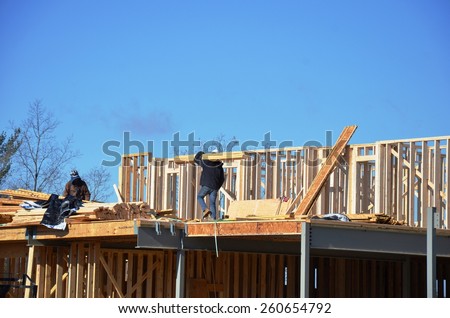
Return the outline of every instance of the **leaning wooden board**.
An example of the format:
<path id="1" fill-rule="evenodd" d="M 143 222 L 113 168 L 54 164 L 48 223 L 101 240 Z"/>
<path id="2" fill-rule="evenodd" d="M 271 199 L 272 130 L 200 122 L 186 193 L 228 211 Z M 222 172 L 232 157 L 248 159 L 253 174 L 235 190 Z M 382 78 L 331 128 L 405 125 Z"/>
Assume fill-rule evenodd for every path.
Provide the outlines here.
<path id="1" fill-rule="evenodd" d="M 324 165 L 320 169 L 318 173 L 315 178 L 314 178 L 310 187 L 306 193 L 304 198 L 300 203 L 295 213 L 297 215 L 303 215 L 308 213 L 318 196 L 320 192 L 328 177 L 331 173 L 335 167 L 338 161 L 339 156 L 341 155 L 350 139 L 358 126 L 354 125 L 352 126 L 346 126 L 343 130 L 341 134 L 332 149 L 326 160 Z"/>

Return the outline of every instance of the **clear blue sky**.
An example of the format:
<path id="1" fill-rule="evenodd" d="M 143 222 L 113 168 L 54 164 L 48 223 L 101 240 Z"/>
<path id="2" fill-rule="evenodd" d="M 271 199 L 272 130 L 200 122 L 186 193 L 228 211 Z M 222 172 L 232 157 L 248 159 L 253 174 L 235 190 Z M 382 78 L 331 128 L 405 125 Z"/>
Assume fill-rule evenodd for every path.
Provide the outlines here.
<path id="1" fill-rule="evenodd" d="M 361 143 L 392 139 L 450 135 L 450 0 L 358 0 L 164 1 L 59 1 L 0 0 L 0 128 L 7 129 L 9 119 L 18 122 L 25 118 L 28 105 L 37 99 L 61 121 L 59 133 L 62 137 L 73 134 L 76 148 L 84 155 L 74 164 L 81 173 L 112 158 L 103 153 L 102 145 L 111 139 L 123 143 L 123 133 L 129 131 L 132 139 L 142 142 L 154 141 L 156 156 L 160 153 L 161 140 L 171 140 L 177 131 L 183 139 L 193 131 L 196 139 L 207 140 L 223 133 L 227 137 L 235 136 L 241 143 L 246 140 L 261 141 L 268 131 L 276 142 L 290 140 L 299 147 L 311 139 L 325 143 L 325 131 L 332 130 L 334 141 L 344 126 L 356 123 L 359 127 L 350 143 Z M 112 167 L 113 181 L 117 183 L 117 168 Z"/>

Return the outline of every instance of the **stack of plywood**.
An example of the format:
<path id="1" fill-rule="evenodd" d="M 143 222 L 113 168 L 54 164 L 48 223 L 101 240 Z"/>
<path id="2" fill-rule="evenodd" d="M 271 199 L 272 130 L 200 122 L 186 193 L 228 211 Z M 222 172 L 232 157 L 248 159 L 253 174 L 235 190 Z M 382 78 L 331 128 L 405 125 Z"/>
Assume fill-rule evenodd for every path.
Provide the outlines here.
<path id="1" fill-rule="evenodd" d="M 229 220 L 250 219 L 283 219 L 290 218 L 290 215 L 286 215 L 287 210 L 292 202 L 292 199 L 277 198 L 279 199 L 244 200 L 239 200 L 231 202 L 227 211 L 227 216 Z"/>

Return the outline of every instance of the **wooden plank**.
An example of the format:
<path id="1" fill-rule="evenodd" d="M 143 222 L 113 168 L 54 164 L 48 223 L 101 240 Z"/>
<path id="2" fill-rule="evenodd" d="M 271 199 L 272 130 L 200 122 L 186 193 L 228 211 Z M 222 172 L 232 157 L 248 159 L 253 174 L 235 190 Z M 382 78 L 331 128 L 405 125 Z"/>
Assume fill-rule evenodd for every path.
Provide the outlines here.
<path id="1" fill-rule="evenodd" d="M 374 212 L 376 213 L 384 210 L 382 197 L 383 195 L 383 182 L 382 182 L 384 167 L 384 155 L 385 147 L 378 142 L 377 141 L 375 149 L 376 154 L 375 169 L 375 181 L 374 208 Z"/>
<path id="2" fill-rule="evenodd" d="M 34 259 L 35 250 L 35 246 L 34 245 L 30 245 L 29 247 L 27 261 L 27 270 L 26 272 L 29 278 L 33 277 Z M 29 288 L 28 287 L 25 291 L 25 298 L 30 298 L 31 294 L 31 289 Z"/>
<path id="3" fill-rule="evenodd" d="M 107 263 L 102 254 L 99 254 L 99 260 L 106 272 L 108 277 L 111 281 L 117 292 L 120 298 L 124 298 L 124 296 L 118 285 L 118 284 L 110 268 Z"/>
<path id="4" fill-rule="evenodd" d="M 242 270 L 243 268 L 242 275 L 242 293 L 241 297 L 246 298 L 250 297 L 249 296 L 249 254 L 245 253 L 241 253 L 242 261 Z"/>
<path id="5" fill-rule="evenodd" d="M 176 254 L 171 250 L 165 252 L 166 258 L 166 279 L 165 294 L 165 298 L 171 298 L 175 297 L 175 284 L 176 268 L 175 263 L 176 265 Z"/>
<path id="6" fill-rule="evenodd" d="M 434 146 L 434 164 L 433 162 L 434 168 L 433 175 L 434 181 L 433 179 L 434 185 L 434 191 L 433 196 L 434 200 L 433 205 L 436 209 L 440 216 L 441 214 L 441 190 L 445 189 L 441 186 L 441 177 L 442 177 L 441 173 L 442 161 L 441 154 L 440 141 L 436 139 Z M 439 224 L 441 225 L 442 224 L 441 220 L 439 220 Z"/>
<path id="7" fill-rule="evenodd" d="M 283 276 L 277 276 L 277 260 L 279 259 L 279 255 L 274 254 L 270 254 L 268 255 L 269 261 L 269 272 L 267 293 L 267 297 L 274 298 L 276 298 L 277 292 L 277 281 L 279 280 L 283 280 Z"/>
<path id="8" fill-rule="evenodd" d="M 237 152 L 233 152 L 211 153 L 205 153 L 202 157 L 202 159 L 207 160 L 215 161 L 232 160 L 237 160 L 245 158 L 249 156 L 248 152 L 238 151 Z M 190 163 L 194 162 L 195 153 L 190 155 L 183 155 L 174 157 L 174 162 L 178 164 L 186 163 L 190 162 Z"/>
<path id="9" fill-rule="evenodd" d="M 65 251 L 66 253 L 66 248 L 62 247 L 57 247 L 56 271 L 55 294 L 55 298 L 60 298 L 64 297 L 63 290 L 63 286 L 65 279 L 63 278 L 64 274 L 66 278 L 68 277 L 68 273 L 64 273 L 64 267 L 65 269 L 64 262 L 65 262 L 64 255 Z"/>
<path id="10" fill-rule="evenodd" d="M 152 298 L 154 295 L 153 291 L 154 283 L 155 280 L 153 279 L 155 275 L 153 270 L 148 276 L 147 278 L 146 291 L 146 297 L 148 298 Z M 153 264 L 155 264 L 154 256 L 154 252 L 149 252 L 151 253 L 147 253 L 146 258 L 147 256 L 147 268 L 149 268 L 153 266 Z"/>
<path id="11" fill-rule="evenodd" d="M 133 292 L 136 291 L 135 297 L 138 298 L 142 298 L 142 283 L 145 281 L 146 275 L 143 278 L 143 254 L 144 253 L 140 252 L 137 255 L 137 264 L 136 268 L 137 272 L 136 278 L 136 282 L 132 288 Z"/>
<path id="12" fill-rule="evenodd" d="M 242 288 L 240 284 L 240 273 L 242 272 L 242 268 L 240 266 L 240 253 L 234 252 L 236 253 L 232 253 L 233 257 L 233 267 L 232 271 L 233 277 L 233 295 L 231 295 L 231 297 L 236 298 L 240 297 L 239 293 Z"/>
<path id="13" fill-rule="evenodd" d="M 404 220 L 403 209 L 403 170 L 403 144 L 398 142 L 397 147 L 398 152 L 397 161 L 397 168 L 396 183 L 397 195 L 395 200 L 396 206 L 396 219 L 399 220 Z"/>
<path id="14" fill-rule="evenodd" d="M 27 229 L 25 228 L 8 228 L 4 226 L 0 228 L 0 242 L 25 242 L 26 240 L 26 235 Z"/>
<path id="15" fill-rule="evenodd" d="M 446 139 L 446 149 L 445 153 L 446 155 L 445 162 L 446 172 L 445 181 L 446 179 L 445 187 L 443 184 L 442 188 L 445 189 L 445 199 L 446 203 L 445 207 L 446 211 L 446 216 L 445 225 L 447 229 L 450 229 L 450 176 L 450 139 Z M 447 284 L 447 288 L 450 289 L 450 284 Z"/>
<path id="16" fill-rule="evenodd" d="M 78 243 L 72 243 L 70 247 L 69 262 L 68 273 L 69 271 L 68 290 L 68 297 L 71 298 L 75 298 L 77 277 L 76 274 L 77 253 Z"/>
<path id="17" fill-rule="evenodd" d="M 55 240 L 81 238 L 94 238 L 103 237 L 101 238 L 126 236 L 131 237 L 136 237 L 134 230 L 134 220 L 128 220 L 124 221 L 122 220 L 110 220 L 106 221 L 102 221 L 81 223 L 74 223 L 68 224 L 68 232 L 61 233 L 61 231 L 49 229 L 43 226 L 36 227 L 36 239 Z M 4 229 L 0 229 L 0 241 L 1 239 L 1 234 Z"/>
<path id="18" fill-rule="evenodd" d="M 84 274 L 85 256 L 84 249 L 84 245 L 85 244 L 82 243 L 78 244 L 77 257 L 77 283 L 76 294 L 76 298 L 84 298 L 83 292 L 84 290 L 84 281 L 85 283 Z"/>
<path id="19" fill-rule="evenodd" d="M 260 262 L 260 275 L 259 279 L 260 283 L 260 292 L 259 297 L 262 298 L 266 298 L 267 286 L 267 254 L 259 254 Z"/>
<path id="20" fill-rule="evenodd" d="M 126 262 L 126 257 L 127 253 L 122 250 L 118 249 L 113 251 L 113 256 L 115 259 L 115 275 L 117 283 L 117 288 L 123 291 L 124 276 L 125 272 L 124 266 Z"/>
<path id="21" fill-rule="evenodd" d="M 318 196 L 322 187 L 325 183 L 329 175 L 332 171 L 338 162 L 339 157 L 344 150 L 351 137 L 355 131 L 357 127 L 356 125 L 345 127 L 332 149 L 326 160 L 324 165 L 320 169 L 318 173 L 314 179 L 304 198 L 300 203 L 295 213 L 297 215 L 304 214 L 308 214 L 311 208 Z"/>
<path id="22" fill-rule="evenodd" d="M 134 263 L 134 259 L 135 253 L 133 252 L 129 252 L 128 255 L 127 271 L 126 275 L 127 287 L 126 291 L 127 289 L 126 297 L 129 298 L 133 297 L 133 293 L 132 289 L 134 276 L 134 270 L 135 266 Z"/>
<path id="23" fill-rule="evenodd" d="M 418 219 L 421 220 L 418 226 L 427 227 L 427 208 L 429 207 L 428 194 L 429 171 L 429 150 L 427 142 L 423 142 L 422 149 L 422 171 L 421 169 L 422 177 L 422 184 L 420 198 L 421 196 L 421 204 L 420 211 L 421 217 Z"/>
<path id="24" fill-rule="evenodd" d="M 191 237 L 202 236 L 215 236 L 215 225 L 217 228 L 217 236 L 231 236 L 254 235 L 271 235 L 294 234 L 301 233 L 301 221 L 294 220 L 292 221 L 249 221 L 227 222 L 220 222 L 214 223 L 210 222 L 196 223 L 187 223 L 187 236 Z"/>
<path id="25" fill-rule="evenodd" d="M 285 275 L 285 259 L 286 255 L 280 254 L 275 257 L 279 260 L 277 262 L 276 273 L 276 282 L 274 298 L 282 298 L 284 297 L 284 293 Z"/>
<path id="26" fill-rule="evenodd" d="M 291 213 L 295 206 L 300 200 L 303 193 L 303 187 L 297 194 L 294 200 L 291 201 L 288 207 L 285 212 L 287 214 Z"/>
<path id="27" fill-rule="evenodd" d="M 157 255 L 157 261 L 158 263 L 156 267 L 157 274 L 156 285 L 156 297 L 161 299 L 164 295 L 164 265 L 165 267 L 164 260 L 164 256 L 163 252 L 158 252 Z"/>
<path id="28" fill-rule="evenodd" d="M 44 298 L 50 298 L 52 283 L 52 265 L 53 247 L 46 247 L 45 266 L 45 277 Z"/>
<path id="29" fill-rule="evenodd" d="M 294 256 L 288 255 L 290 256 L 286 256 L 287 260 L 287 276 L 288 274 L 287 281 L 287 292 L 286 297 L 289 298 L 294 298 L 296 297 L 295 292 L 295 287 L 297 286 L 298 282 L 296 278 L 295 272 L 296 272 L 295 260 L 296 256 Z"/>
<path id="30" fill-rule="evenodd" d="M 415 221 L 414 216 L 416 210 L 415 205 L 416 200 L 415 199 L 415 189 L 416 171 L 416 167 L 415 163 L 416 159 L 416 148 L 415 143 L 411 142 L 409 147 L 410 151 L 410 164 L 408 184 L 408 216 L 407 221 L 409 226 L 414 226 Z"/>
<path id="31" fill-rule="evenodd" d="M 259 281 L 257 276 L 258 272 L 258 255 L 256 254 L 251 254 L 251 288 L 250 286 L 251 294 L 251 298 L 255 298 L 258 297 L 257 290 L 258 292 L 258 281 Z"/>
<path id="32" fill-rule="evenodd" d="M 106 258 L 108 266 L 111 270 L 111 272 L 115 277 L 114 266 L 113 268 L 114 262 L 114 254 L 112 250 L 108 250 L 104 252 L 104 255 L 106 255 Z M 107 279 L 105 286 L 106 295 L 112 295 L 114 294 L 112 281 L 109 279 Z"/>
<path id="33" fill-rule="evenodd" d="M 227 214 L 231 220 L 239 217 L 254 216 L 260 216 L 277 215 L 279 209 L 282 202 L 279 198 L 277 199 L 248 200 L 240 200 L 231 202 L 228 208 Z"/>

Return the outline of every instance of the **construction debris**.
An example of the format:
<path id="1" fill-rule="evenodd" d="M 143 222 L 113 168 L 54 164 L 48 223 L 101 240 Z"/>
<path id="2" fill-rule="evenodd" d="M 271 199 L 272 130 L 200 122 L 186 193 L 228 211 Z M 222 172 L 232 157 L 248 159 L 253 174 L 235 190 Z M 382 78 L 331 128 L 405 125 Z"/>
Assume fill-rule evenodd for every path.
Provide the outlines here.
<path id="1" fill-rule="evenodd" d="M 381 213 L 370 214 L 368 213 L 361 213 L 359 214 L 346 214 L 346 215 L 350 220 L 352 222 L 371 223 L 384 224 L 399 225 L 403 225 L 407 224 L 403 221 L 400 221 L 395 219 L 391 216 Z"/>

